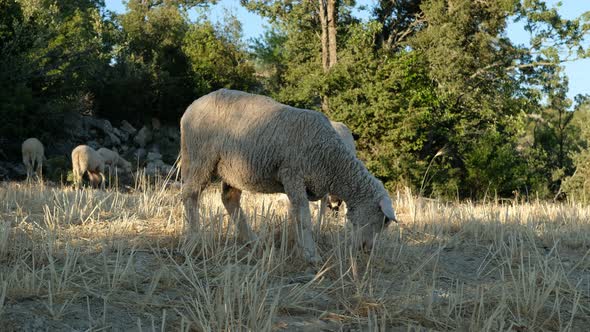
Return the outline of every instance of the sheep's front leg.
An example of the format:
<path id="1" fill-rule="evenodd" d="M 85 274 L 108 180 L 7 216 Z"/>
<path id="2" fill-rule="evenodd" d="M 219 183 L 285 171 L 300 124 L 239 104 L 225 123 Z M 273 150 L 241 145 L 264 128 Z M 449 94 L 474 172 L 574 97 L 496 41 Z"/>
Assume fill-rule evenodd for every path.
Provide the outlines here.
<path id="1" fill-rule="evenodd" d="M 235 188 L 224 182 L 222 182 L 222 201 L 224 206 L 236 224 L 238 232 L 238 237 L 242 242 L 253 241 L 257 240 L 257 237 L 254 233 L 249 226 L 242 209 L 240 205 L 241 194 L 241 190 Z"/>
<path id="2" fill-rule="evenodd" d="M 102 190 L 105 190 L 106 179 L 104 174 L 103 172 L 99 172 L 101 187 Z"/>
<path id="3" fill-rule="evenodd" d="M 321 258 L 317 251 L 316 243 L 313 238 L 311 218 L 310 210 L 304 183 L 300 177 L 292 176 L 289 174 L 285 174 L 282 178 L 283 185 L 290 202 L 289 217 L 293 219 L 296 230 L 297 241 L 304 254 L 304 258 L 309 262 L 313 264 L 317 264 L 321 262 Z"/>
<path id="4" fill-rule="evenodd" d="M 23 157 L 23 163 L 25 164 L 27 175 L 27 179 L 26 177 L 27 183 L 30 179 L 32 174 L 32 170 L 33 168 L 29 159 L 27 158 L 29 157 Z"/>

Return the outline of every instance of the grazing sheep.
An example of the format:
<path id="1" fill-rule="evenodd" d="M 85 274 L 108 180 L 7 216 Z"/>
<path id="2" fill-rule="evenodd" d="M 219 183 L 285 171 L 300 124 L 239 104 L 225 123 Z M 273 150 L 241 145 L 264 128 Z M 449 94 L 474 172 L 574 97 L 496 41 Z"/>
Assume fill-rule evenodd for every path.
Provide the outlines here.
<path id="1" fill-rule="evenodd" d="M 87 171 L 91 184 L 96 185 L 100 181 L 101 189 L 105 190 L 105 178 L 104 174 L 105 162 L 102 156 L 94 149 L 86 145 L 78 145 L 72 152 L 72 160 L 74 180 L 74 186 L 79 189 L 83 176 Z"/>
<path id="2" fill-rule="evenodd" d="M 44 153 L 44 147 L 42 143 L 36 138 L 27 138 L 22 144 L 22 152 L 23 162 L 26 168 L 27 174 L 27 181 L 29 181 L 32 175 L 34 167 L 36 168 L 35 173 L 37 179 L 42 180 L 42 165 L 45 158 Z"/>
<path id="3" fill-rule="evenodd" d="M 329 121 L 345 144 L 349 149 L 352 153 L 356 155 L 356 150 L 353 136 L 350 130 L 346 125 L 341 122 L 333 121 Z M 325 208 L 327 207 L 332 210 L 337 210 L 341 205 L 342 201 L 338 196 L 328 194 L 321 199 L 320 206 L 320 212 L 318 218 L 318 224 L 321 224 L 321 220 L 323 216 Z M 319 230 L 320 225 L 318 225 Z"/>
<path id="4" fill-rule="evenodd" d="M 100 154 L 104 161 L 106 166 L 112 171 L 112 167 L 122 167 L 125 172 L 130 173 L 132 169 L 132 164 L 120 156 L 117 151 L 114 151 L 103 147 L 97 150 L 98 154 Z"/>
<path id="5" fill-rule="evenodd" d="M 344 123 L 335 121 L 330 121 L 332 126 L 336 131 L 349 150 L 356 156 L 356 150 L 353 136 L 350 130 Z M 321 206 L 322 208 L 326 207 L 326 206 L 332 210 L 335 210 L 339 208 L 342 202 L 340 198 L 335 195 L 330 195 L 330 194 L 322 199 Z"/>
<path id="6" fill-rule="evenodd" d="M 355 240 L 369 250 L 373 246 L 374 235 L 396 218 L 391 199 L 381 182 L 371 175 L 363 164 L 349 149 L 324 115 L 318 112 L 291 107 L 277 102 L 267 97 L 230 90 L 222 89 L 199 98 L 188 107 L 181 119 L 181 142 L 182 178 L 185 183 L 182 194 L 186 220 L 190 226 L 199 225 L 198 201 L 202 190 L 210 181 L 212 175 L 217 174 L 222 180 L 222 203 L 238 225 L 238 236 L 242 239 L 252 240 L 256 238 L 248 225 L 240 205 L 242 190 L 263 193 L 286 193 L 290 202 L 289 214 L 296 226 L 298 243 L 308 262 L 317 263 L 321 260 L 312 236 L 309 200 L 318 200 L 328 193 L 334 194 L 346 201 L 348 208 L 347 216 L 353 227 Z"/>

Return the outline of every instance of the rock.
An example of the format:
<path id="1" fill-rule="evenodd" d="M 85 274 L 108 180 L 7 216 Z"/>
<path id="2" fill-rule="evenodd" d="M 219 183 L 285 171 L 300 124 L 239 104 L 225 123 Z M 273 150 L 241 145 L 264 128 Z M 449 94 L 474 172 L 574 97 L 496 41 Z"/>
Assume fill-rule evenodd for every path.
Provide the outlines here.
<path id="1" fill-rule="evenodd" d="M 95 118 L 90 116 L 84 116 L 83 119 L 83 123 L 86 128 L 90 129 L 94 128 L 99 130 L 105 133 L 108 133 L 106 132 L 112 133 L 113 129 L 112 125 L 111 125 L 110 121 L 102 119 Z"/>
<path id="2" fill-rule="evenodd" d="M 137 134 L 134 139 L 134 142 L 138 144 L 141 148 L 144 148 L 151 140 L 153 136 L 151 131 L 145 125 Z"/>
<path id="3" fill-rule="evenodd" d="M 0 180 L 7 180 L 9 177 L 10 173 L 8 169 L 2 165 L 0 165 Z"/>
<path id="4" fill-rule="evenodd" d="M 102 145 L 98 142 L 94 140 L 90 141 L 89 141 L 85 144 L 91 147 L 96 150 L 98 150 L 101 146 Z"/>
<path id="5" fill-rule="evenodd" d="M 153 130 L 159 130 L 161 127 L 161 123 L 159 119 L 154 117 L 151 121 L 152 121 L 152 126 Z"/>
<path id="6" fill-rule="evenodd" d="M 116 136 L 113 134 L 112 134 L 108 136 L 103 140 L 103 145 L 112 149 L 112 148 L 120 145 L 121 144 L 121 140 Z"/>
<path id="7" fill-rule="evenodd" d="M 26 170 L 25 166 L 21 163 L 5 162 L 0 162 L 0 179 L 4 178 L 7 179 L 17 177 L 22 177 L 22 178 L 26 177 Z"/>
<path id="8" fill-rule="evenodd" d="M 154 152 L 148 152 L 147 157 L 147 161 L 149 162 L 153 162 L 160 161 L 161 163 L 162 156 L 160 153 Z"/>
<path id="9" fill-rule="evenodd" d="M 105 138 L 104 145 L 111 147 L 116 146 L 121 144 L 120 138 L 115 135 L 113 126 L 111 125 L 110 121 L 96 118 L 88 116 L 84 116 L 83 119 L 84 126 L 89 129 L 90 133 L 94 135 L 92 129 L 98 130 L 105 134 Z"/>
<path id="10" fill-rule="evenodd" d="M 123 142 L 124 142 L 128 141 L 130 134 L 117 128 L 113 128 L 113 133 Z"/>
<path id="11" fill-rule="evenodd" d="M 161 135 L 171 141 L 180 141 L 180 131 L 178 127 L 166 126 L 160 129 Z"/>
<path id="12" fill-rule="evenodd" d="M 121 123 L 121 128 L 120 126 L 121 131 L 125 132 L 130 136 L 134 135 L 137 131 L 130 123 L 125 120 L 124 119 Z"/>
<path id="13" fill-rule="evenodd" d="M 151 176 L 160 175 L 165 176 L 172 170 L 172 166 L 169 165 L 160 160 L 157 160 L 149 162 L 148 163 L 145 169 L 147 175 Z"/>
<path id="14" fill-rule="evenodd" d="M 75 112 L 66 112 L 63 116 L 63 120 L 64 130 L 66 134 L 73 138 L 76 138 L 82 140 L 86 140 L 90 137 L 89 133 L 88 128 L 85 127 L 84 120 L 83 116 Z"/>
<path id="15" fill-rule="evenodd" d="M 163 155 L 162 160 L 169 164 L 173 164 L 176 160 L 178 156 L 179 152 L 180 142 L 180 132 L 177 127 L 173 126 L 162 126 L 159 132 L 154 133 L 154 141 L 158 142 L 160 153 Z"/>
<path id="16" fill-rule="evenodd" d="M 140 148 L 136 150 L 135 155 L 137 160 L 141 160 L 146 158 L 147 154 L 147 151 L 145 149 L 141 148 Z"/>
<path id="17" fill-rule="evenodd" d="M 160 151 L 160 147 L 158 143 L 153 143 L 149 145 L 148 152 L 158 153 L 159 155 Z"/>

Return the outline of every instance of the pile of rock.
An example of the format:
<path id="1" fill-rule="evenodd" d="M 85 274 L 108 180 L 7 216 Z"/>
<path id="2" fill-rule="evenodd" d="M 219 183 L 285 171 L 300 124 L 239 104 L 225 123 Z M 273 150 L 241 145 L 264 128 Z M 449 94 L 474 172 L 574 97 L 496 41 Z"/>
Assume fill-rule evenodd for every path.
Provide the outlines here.
<path id="1" fill-rule="evenodd" d="M 150 176 L 160 175 L 165 176 L 170 172 L 179 152 L 180 142 L 180 133 L 178 127 L 162 125 L 158 119 L 152 119 L 151 123 L 137 129 L 130 122 L 123 120 L 117 125 L 113 125 L 109 120 L 73 113 L 65 113 L 63 120 L 63 137 L 50 140 L 45 138 L 42 132 L 38 137 L 44 143 L 47 160 L 47 173 L 54 173 L 51 168 L 56 168 L 55 177 L 58 181 L 61 175 L 65 175 L 71 168 L 71 152 L 77 145 L 86 144 L 97 150 L 102 146 L 118 152 L 122 157 L 132 163 L 132 169 L 145 169 L 145 173 Z M 20 154 L 21 139 L 8 140 L 0 137 L 0 180 L 21 179 L 27 174 L 22 162 L 22 158 Z"/>
<path id="2" fill-rule="evenodd" d="M 180 138 L 179 129 L 172 127 L 162 126 L 158 119 L 153 119 L 151 126 L 144 126 L 138 130 L 128 122 L 123 120 L 118 127 L 114 127 L 108 120 L 100 119 L 84 116 L 80 116 L 78 123 L 69 128 L 77 128 L 70 133 L 77 141 L 87 139 L 85 143 L 94 148 L 106 147 L 117 151 L 125 158 L 133 163 L 134 167 L 144 168 L 147 175 L 151 176 L 168 174 L 171 170 L 179 150 Z"/>

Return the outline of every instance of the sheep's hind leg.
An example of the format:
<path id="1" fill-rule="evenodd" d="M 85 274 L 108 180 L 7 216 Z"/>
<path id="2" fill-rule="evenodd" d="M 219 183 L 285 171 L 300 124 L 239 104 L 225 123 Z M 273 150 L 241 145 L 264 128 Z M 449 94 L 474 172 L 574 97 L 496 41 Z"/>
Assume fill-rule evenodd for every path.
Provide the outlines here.
<path id="1" fill-rule="evenodd" d="M 35 173 L 38 181 L 42 181 L 42 166 L 43 158 L 42 156 L 38 156 L 36 159 L 36 169 Z"/>
<path id="2" fill-rule="evenodd" d="M 181 168 L 182 180 L 184 183 L 182 187 L 182 198 L 185 215 L 185 223 L 189 228 L 189 230 L 197 230 L 200 226 L 199 203 L 202 191 L 210 181 L 213 172 L 215 168 L 215 162 L 208 165 L 198 165 L 198 167 L 194 167 L 188 160 L 183 160 L 183 164 Z"/>
<path id="3" fill-rule="evenodd" d="M 316 228 L 316 237 L 319 239 L 321 232 L 321 227 L 323 219 L 325 219 L 326 212 L 327 206 L 328 208 L 329 200 L 328 195 L 325 195 L 325 196 L 321 198 L 319 208 L 317 219 Z"/>
<path id="4" fill-rule="evenodd" d="M 304 254 L 304 258 L 310 263 L 317 264 L 321 262 L 321 257 L 317 251 L 317 247 L 313 237 L 310 208 L 304 184 L 302 179 L 285 174 L 282 178 L 283 185 L 290 202 L 289 214 L 289 218 L 294 219 L 295 228 L 296 228 L 297 241 Z"/>
<path id="5" fill-rule="evenodd" d="M 258 240 L 256 236 L 249 226 L 242 209 L 241 208 L 240 203 L 241 195 L 242 191 L 236 188 L 232 187 L 228 184 L 222 181 L 222 201 L 224 206 L 236 224 L 238 232 L 238 237 L 240 241 L 245 242 Z"/>
<path id="6" fill-rule="evenodd" d="M 32 170 L 33 168 L 31 164 L 31 162 L 27 157 L 23 157 L 23 162 L 25 165 L 27 174 L 26 181 L 29 182 L 31 178 L 32 174 Z"/>

